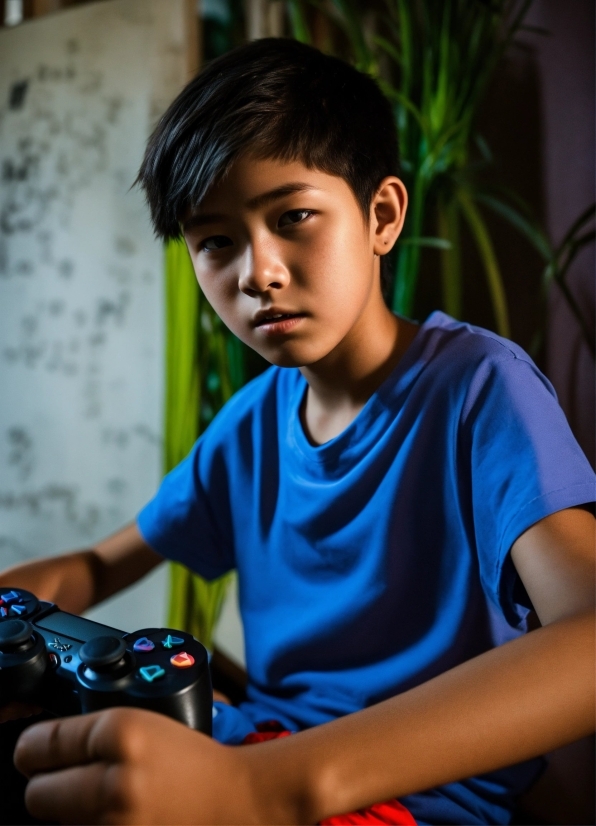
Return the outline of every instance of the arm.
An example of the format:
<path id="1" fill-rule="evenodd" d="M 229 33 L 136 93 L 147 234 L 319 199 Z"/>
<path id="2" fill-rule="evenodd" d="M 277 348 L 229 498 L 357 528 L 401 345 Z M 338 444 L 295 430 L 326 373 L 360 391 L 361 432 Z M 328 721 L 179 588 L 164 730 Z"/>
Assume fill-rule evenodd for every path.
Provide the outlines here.
<path id="1" fill-rule="evenodd" d="M 149 724 L 148 712 L 121 709 L 33 726 L 21 737 L 15 755 L 17 766 L 32 779 L 27 791 L 27 804 L 37 817 L 90 822 L 305 823 L 508 765 L 582 737 L 594 728 L 594 519 L 584 511 L 574 509 L 552 515 L 527 531 L 513 546 L 513 558 L 544 627 L 463 664 L 418 687 L 368 709 L 282 740 L 241 748 L 223 746 L 161 716 Z"/>
<path id="2" fill-rule="evenodd" d="M 512 558 L 544 627 L 473 659 L 420 686 L 369 709 L 280 742 L 274 742 L 252 755 L 260 782 L 271 786 L 263 791 L 263 799 L 274 799 L 274 787 L 285 787 L 308 805 L 306 818 L 312 820 L 355 809 L 394 796 L 400 796 L 509 765 L 564 745 L 594 731 L 594 518 L 584 510 L 570 509 L 549 516 L 525 532 L 512 547 Z M 265 770 L 265 761 L 275 768 Z"/>
<path id="3" fill-rule="evenodd" d="M 0 574 L 0 587 L 15 586 L 31 591 L 39 598 L 57 603 L 62 610 L 73 613 L 80 613 L 135 582 L 159 564 L 164 559 L 147 545 L 134 522 L 90 549 L 36 560 L 4 570 Z"/>

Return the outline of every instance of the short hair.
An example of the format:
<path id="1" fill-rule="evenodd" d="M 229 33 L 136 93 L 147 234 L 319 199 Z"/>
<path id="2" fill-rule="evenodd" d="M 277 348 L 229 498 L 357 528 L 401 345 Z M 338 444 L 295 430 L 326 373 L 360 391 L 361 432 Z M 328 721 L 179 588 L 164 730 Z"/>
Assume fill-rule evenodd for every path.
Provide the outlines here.
<path id="1" fill-rule="evenodd" d="M 395 123 L 390 104 L 372 78 L 339 59 L 292 39 L 264 38 L 235 49 L 214 60 L 189 83 L 168 108 L 151 135 L 136 182 L 145 190 L 155 233 L 166 240 L 181 237 L 181 219 L 199 205 L 209 190 L 241 155 L 249 153 L 264 159 L 299 160 L 307 166 L 343 178 L 352 190 L 367 223 L 371 201 L 383 177 L 399 174 L 398 147 Z"/>

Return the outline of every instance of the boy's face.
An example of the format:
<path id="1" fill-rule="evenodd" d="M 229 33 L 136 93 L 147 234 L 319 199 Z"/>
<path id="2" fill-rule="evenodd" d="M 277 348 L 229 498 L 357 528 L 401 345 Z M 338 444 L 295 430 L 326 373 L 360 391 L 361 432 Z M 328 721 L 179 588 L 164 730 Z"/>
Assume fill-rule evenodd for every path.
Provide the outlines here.
<path id="1" fill-rule="evenodd" d="M 198 211 L 187 217 L 182 227 L 201 289 L 219 316 L 238 337 L 272 363 L 282 366 L 311 366 L 338 348 L 350 346 L 350 341 L 360 341 L 379 313 L 388 313 L 381 296 L 378 250 L 387 251 L 397 236 L 384 241 L 374 209 L 368 226 L 349 185 L 341 178 L 311 169 L 298 162 L 287 163 L 243 157 L 235 163 L 226 178 L 211 190 Z"/>

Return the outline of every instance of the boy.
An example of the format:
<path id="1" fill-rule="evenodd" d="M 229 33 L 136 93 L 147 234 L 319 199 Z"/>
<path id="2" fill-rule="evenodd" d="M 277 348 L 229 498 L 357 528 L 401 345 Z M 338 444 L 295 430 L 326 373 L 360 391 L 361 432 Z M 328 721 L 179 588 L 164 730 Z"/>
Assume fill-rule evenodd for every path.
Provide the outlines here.
<path id="1" fill-rule="evenodd" d="M 173 103 L 151 139 L 140 174 L 158 235 L 174 238 L 183 232 L 202 290 L 231 331 L 275 365 L 233 398 L 133 525 L 89 551 L 31 563 L 2 574 L 1 584 L 24 587 L 77 613 L 136 580 L 166 557 L 183 562 L 210 579 L 237 567 L 249 674 L 248 701 L 238 710 L 217 702 L 213 741 L 149 711 L 119 709 L 32 726 L 20 739 L 15 755 L 17 766 L 30 778 L 26 803 L 37 817 L 69 822 L 312 823 L 396 797 L 385 823 L 508 823 L 514 797 L 538 775 L 537 755 L 593 731 L 593 517 L 583 506 L 594 501 L 594 476 L 569 431 L 549 385 L 518 346 L 435 312 L 422 326 L 391 314 L 381 298 L 381 258 L 397 242 L 408 198 L 397 174 L 397 148 L 391 110 L 372 80 L 341 62 L 295 42 L 264 39 L 215 60 Z M 250 748 L 230 748 L 271 718 L 295 734 Z M 543 627 L 523 636 L 531 606 Z"/>

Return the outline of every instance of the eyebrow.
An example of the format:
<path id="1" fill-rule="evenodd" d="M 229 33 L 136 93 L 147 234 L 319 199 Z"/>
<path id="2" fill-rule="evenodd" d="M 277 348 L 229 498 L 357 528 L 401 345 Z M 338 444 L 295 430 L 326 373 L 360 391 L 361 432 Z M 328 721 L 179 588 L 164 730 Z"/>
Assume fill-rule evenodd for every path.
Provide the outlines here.
<path id="1" fill-rule="evenodd" d="M 246 202 L 246 206 L 250 209 L 255 209 L 294 193 L 307 191 L 317 189 L 313 185 L 303 182 L 291 182 L 280 186 L 255 196 Z M 183 231 L 187 231 L 196 227 L 226 219 L 228 216 L 222 213 L 195 213 L 182 222 Z"/>

